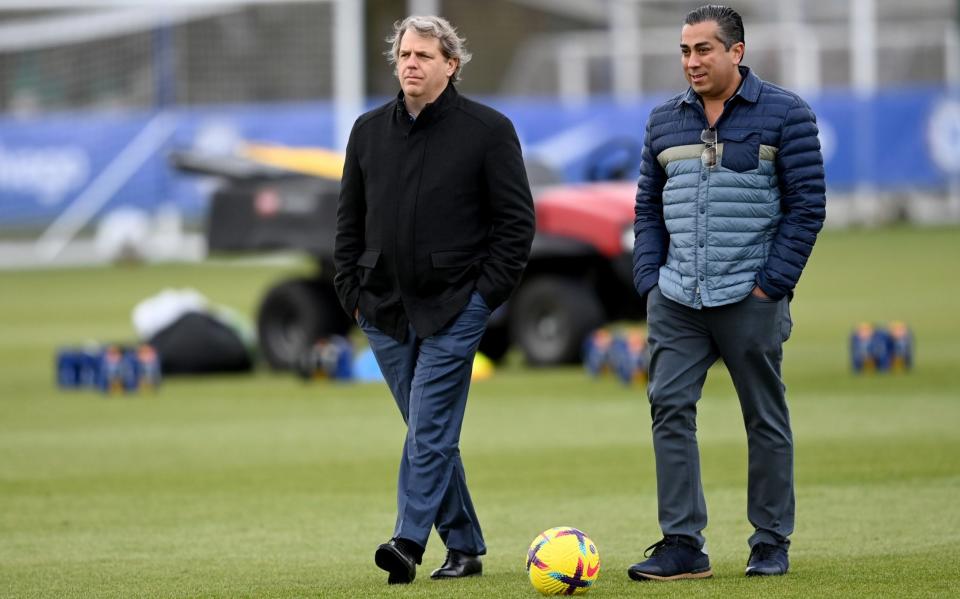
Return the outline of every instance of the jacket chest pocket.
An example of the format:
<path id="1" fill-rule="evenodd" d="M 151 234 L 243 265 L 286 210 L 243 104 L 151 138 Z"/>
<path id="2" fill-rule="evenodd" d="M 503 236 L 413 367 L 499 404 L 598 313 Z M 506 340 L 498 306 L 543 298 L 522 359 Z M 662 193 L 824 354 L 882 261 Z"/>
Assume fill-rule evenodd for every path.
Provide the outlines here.
<path id="1" fill-rule="evenodd" d="M 754 131 L 727 132 L 723 136 L 723 147 L 721 161 L 723 167 L 736 172 L 744 172 L 757 169 L 759 166 L 760 132 Z"/>

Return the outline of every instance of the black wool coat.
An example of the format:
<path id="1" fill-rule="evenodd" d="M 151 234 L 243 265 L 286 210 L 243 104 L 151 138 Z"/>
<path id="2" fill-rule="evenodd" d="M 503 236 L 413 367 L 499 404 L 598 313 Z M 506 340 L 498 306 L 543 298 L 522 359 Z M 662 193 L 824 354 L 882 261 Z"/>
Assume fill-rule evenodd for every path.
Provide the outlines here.
<path id="1" fill-rule="evenodd" d="M 458 314 L 476 289 L 492 311 L 505 301 L 516 286 L 527 263 L 535 227 L 533 204 L 518 139 L 511 121 L 499 112 L 462 96 L 451 83 L 434 103 L 428 104 L 413 121 L 407 113 L 402 96 L 361 116 L 355 123 L 347 146 L 338 207 L 335 252 L 335 285 L 342 307 L 352 316 L 355 309 L 380 330 L 401 342 L 405 338 L 409 322 L 421 339 L 433 335 Z"/>

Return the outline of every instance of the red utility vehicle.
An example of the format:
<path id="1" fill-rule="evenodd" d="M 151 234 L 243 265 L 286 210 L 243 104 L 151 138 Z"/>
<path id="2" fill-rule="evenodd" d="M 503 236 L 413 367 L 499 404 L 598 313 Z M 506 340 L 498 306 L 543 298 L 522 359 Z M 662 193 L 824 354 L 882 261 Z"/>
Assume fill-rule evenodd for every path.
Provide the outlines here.
<path id="1" fill-rule="evenodd" d="M 513 297 L 493 314 L 480 351 L 497 361 L 513 346 L 517 347 L 530 365 L 549 365 L 574 362 L 580 358 L 583 341 L 590 332 L 610 321 L 642 319 L 645 311 L 632 285 L 633 212 L 635 184 L 630 181 L 538 186 L 534 187 L 537 229 L 528 266 Z M 300 250 L 313 256 L 319 268 L 313 276 L 283 280 L 267 291 L 259 309 L 257 326 L 261 353 L 273 368 L 293 369 L 302 354 L 320 337 L 347 333 L 353 324 L 340 307 L 333 286 L 333 252 L 339 184 L 328 168 L 303 168 L 304 160 L 277 159 L 269 153 L 242 157 L 210 157 L 182 151 L 173 155 L 172 162 L 181 171 L 218 177 L 221 183 L 212 195 L 207 227 L 209 249 L 213 252 L 257 252 L 271 250 Z"/>

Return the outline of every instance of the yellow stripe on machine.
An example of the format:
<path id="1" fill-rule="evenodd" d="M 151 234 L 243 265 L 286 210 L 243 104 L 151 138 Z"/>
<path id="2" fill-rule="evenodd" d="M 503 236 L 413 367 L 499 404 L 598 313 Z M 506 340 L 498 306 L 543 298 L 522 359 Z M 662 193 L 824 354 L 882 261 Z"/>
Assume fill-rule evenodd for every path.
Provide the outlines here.
<path id="1" fill-rule="evenodd" d="M 340 180 L 343 171 L 344 159 L 342 153 L 320 148 L 294 147 L 257 143 L 248 143 L 241 146 L 240 153 L 245 157 L 266 165 L 298 173 L 334 180 Z"/>

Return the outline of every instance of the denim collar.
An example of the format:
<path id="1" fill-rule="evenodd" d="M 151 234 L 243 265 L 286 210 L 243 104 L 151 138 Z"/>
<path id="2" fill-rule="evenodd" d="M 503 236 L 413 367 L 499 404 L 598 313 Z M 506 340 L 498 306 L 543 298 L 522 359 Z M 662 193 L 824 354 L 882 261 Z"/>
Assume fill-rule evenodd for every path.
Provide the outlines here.
<path id="1" fill-rule="evenodd" d="M 751 103 L 755 103 L 758 101 L 762 85 L 760 78 L 754 74 L 750 68 L 745 66 L 738 66 L 742 79 L 740 85 L 735 93 L 727 102 L 738 96 Z M 677 100 L 675 106 L 678 107 L 682 104 L 694 104 L 700 102 L 700 97 L 690 86 L 685 93 Z"/>

